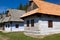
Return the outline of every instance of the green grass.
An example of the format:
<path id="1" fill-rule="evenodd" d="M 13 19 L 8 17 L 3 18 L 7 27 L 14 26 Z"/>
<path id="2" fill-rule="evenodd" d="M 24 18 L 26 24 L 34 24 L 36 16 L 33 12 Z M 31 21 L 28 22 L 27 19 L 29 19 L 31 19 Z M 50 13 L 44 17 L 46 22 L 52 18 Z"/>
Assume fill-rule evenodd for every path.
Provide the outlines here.
<path id="1" fill-rule="evenodd" d="M 23 32 L 17 32 L 5 33 L 0 32 L 0 35 L 2 35 L 4 39 L 5 38 L 8 40 L 38 40 L 40 39 L 29 37 L 24 35 Z M 0 40 L 1 40 L 1 39 L 0 38 Z"/>
<path id="2" fill-rule="evenodd" d="M 60 34 L 53 34 L 55 35 L 51 35 L 44 37 L 46 38 L 40 39 L 43 40 L 60 40 Z"/>
<path id="3" fill-rule="evenodd" d="M 40 39 L 36 38 L 29 37 L 24 35 L 23 32 L 17 32 L 5 33 L 0 32 L 0 40 L 60 40 L 60 34 L 56 34 L 48 36 L 47 36 L 44 38 L 38 38 Z"/>

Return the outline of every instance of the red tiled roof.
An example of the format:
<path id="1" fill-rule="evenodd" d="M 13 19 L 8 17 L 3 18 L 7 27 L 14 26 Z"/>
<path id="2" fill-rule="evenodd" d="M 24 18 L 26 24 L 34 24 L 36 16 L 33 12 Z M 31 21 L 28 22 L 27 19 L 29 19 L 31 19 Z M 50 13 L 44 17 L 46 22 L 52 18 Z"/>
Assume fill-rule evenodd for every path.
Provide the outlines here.
<path id="1" fill-rule="evenodd" d="M 23 17 L 31 15 L 37 12 L 45 14 L 56 15 L 56 16 L 60 16 L 60 5 L 55 4 L 43 1 L 37 0 L 33 0 L 35 3 L 39 8 L 38 8 L 34 10 L 30 10 L 32 11 L 26 13 L 23 15 L 21 16 Z"/>

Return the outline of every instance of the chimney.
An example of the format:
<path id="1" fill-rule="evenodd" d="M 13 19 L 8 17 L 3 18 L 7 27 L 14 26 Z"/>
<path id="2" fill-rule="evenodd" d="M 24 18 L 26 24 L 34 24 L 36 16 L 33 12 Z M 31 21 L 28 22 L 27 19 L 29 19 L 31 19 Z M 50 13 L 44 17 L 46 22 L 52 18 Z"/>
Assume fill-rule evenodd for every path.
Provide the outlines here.
<path id="1" fill-rule="evenodd" d="M 10 16 L 9 11 L 8 9 L 6 12 L 6 17 L 9 17 Z"/>
<path id="2" fill-rule="evenodd" d="M 33 0 L 29 0 L 29 6 L 32 4 Z"/>
<path id="3" fill-rule="evenodd" d="M 34 0 L 29 0 L 29 5 L 31 5 L 32 4 Z M 43 1 L 45 0 L 41 0 L 39 1 Z"/>

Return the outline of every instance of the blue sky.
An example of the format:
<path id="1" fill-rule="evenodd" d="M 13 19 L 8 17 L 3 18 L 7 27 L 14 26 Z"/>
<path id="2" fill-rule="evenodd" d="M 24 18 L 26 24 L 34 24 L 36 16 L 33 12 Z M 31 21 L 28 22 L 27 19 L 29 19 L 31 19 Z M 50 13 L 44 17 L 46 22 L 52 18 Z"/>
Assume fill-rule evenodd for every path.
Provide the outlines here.
<path id="1" fill-rule="evenodd" d="M 17 8 L 21 2 L 23 5 L 27 3 L 28 0 L 0 0 L 0 13 L 4 11 L 9 8 Z"/>
<path id="2" fill-rule="evenodd" d="M 45 1 L 57 4 L 60 4 L 60 0 L 45 0 Z"/>
<path id="3" fill-rule="evenodd" d="M 27 0 L 0 0 L 0 13 L 4 11 L 9 8 L 17 8 L 20 3 L 24 4 L 23 5 L 27 3 L 29 1 Z M 44 0 L 46 1 L 58 4 L 60 4 L 60 0 Z"/>

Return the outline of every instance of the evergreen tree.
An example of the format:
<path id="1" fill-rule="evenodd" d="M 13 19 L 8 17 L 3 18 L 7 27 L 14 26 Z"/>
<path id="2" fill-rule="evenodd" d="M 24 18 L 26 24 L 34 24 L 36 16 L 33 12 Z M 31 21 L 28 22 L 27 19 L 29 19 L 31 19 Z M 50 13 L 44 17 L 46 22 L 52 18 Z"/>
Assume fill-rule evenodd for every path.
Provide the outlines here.
<path id="1" fill-rule="evenodd" d="M 22 6 L 21 2 L 18 8 L 20 10 L 24 9 L 23 8 L 23 4 Z"/>
<path id="2" fill-rule="evenodd" d="M 27 11 L 28 5 L 28 3 L 27 3 L 24 5 L 20 4 L 18 8 L 19 10 L 23 10 Z"/>
<path id="3" fill-rule="evenodd" d="M 23 10 L 27 11 L 28 6 L 27 2 L 25 6 L 24 4 Z"/>

